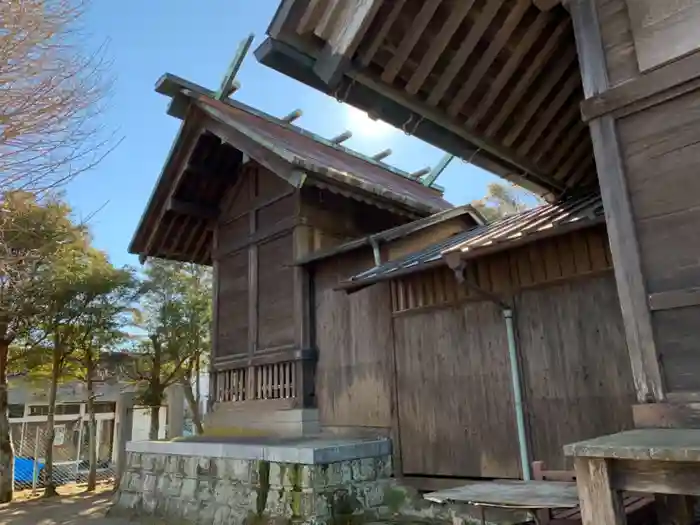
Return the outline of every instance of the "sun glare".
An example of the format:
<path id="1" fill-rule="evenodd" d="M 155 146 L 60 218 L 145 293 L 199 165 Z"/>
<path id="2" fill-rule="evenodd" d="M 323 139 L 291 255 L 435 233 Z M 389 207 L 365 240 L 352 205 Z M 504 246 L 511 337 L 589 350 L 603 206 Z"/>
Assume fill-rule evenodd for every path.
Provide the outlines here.
<path id="1" fill-rule="evenodd" d="M 394 127 L 380 120 L 373 120 L 365 112 L 346 104 L 344 107 L 346 114 L 346 126 L 355 136 L 375 138 L 384 137 L 396 131 Z"/>

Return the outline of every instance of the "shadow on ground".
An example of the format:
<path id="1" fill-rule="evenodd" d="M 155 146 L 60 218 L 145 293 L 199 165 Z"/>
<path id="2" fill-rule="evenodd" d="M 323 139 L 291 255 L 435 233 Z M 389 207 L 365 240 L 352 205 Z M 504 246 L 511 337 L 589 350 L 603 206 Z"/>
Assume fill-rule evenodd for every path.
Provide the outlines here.
<path id="1" fill-rule="evenodd" d="M 60 496 L 46 500 L 38 499 L 14 502 L 7 505 L 0 505 L 0 525 L 127 525 L 134 522 L 115 518 L 106 518 L 105 514 L 111 503 L 111 492 L 102 492 L 94 494 L 79 494 L 67 496 Z"/>

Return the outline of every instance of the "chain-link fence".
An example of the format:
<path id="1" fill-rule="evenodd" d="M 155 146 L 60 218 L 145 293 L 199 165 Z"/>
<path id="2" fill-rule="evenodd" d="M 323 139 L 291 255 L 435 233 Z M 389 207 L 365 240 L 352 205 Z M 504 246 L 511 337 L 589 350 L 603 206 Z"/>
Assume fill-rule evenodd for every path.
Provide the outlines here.
<path id="1" fill-rule="evenodd" d="M 80 483 L 87 483 L 89 474 L 89 433 L 87 421 L 59 421 L 54 425 L 53 454 L 53 482 L 57 486 Z M 15 456 L 14 473 L 14 490 L 41 489 L 46 483 L 46 457 L 48 437 L 46 422 L 11 423 L 13 444 Z M 114 419 L 97 420 L 96 439 L 97 465 L 96 479 L 98 483 L 110 483 L 114 481 L 116 472 L 113 454 L 114 432 Z"/>

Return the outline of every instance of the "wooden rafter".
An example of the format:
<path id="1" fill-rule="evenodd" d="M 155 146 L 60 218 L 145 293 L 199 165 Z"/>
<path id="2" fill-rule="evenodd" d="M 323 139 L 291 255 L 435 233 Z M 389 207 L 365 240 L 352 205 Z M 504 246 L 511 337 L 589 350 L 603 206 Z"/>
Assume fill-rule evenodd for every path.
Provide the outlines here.
<path id="1" fill-rule="evenodd" d="M 511 90 L 507 99 L 497 114 L 491 121 L 484 134 L 489 137 L 493 136 L 499 131 L 506 120 L 513 112 L 536 77 L 542 70 L 551 57 L 555 55 L 561 40 L 566 31 L 570 26 L 570 20 L 562 20 L 552 32 L 549 36 L 547 42 L 529 64 L 526 71 L 519 79 L 517 85 Z"/>
<path id="2" fill-rule="evenodd" d="M 472 26 L 468 34 L 457 51 L 452 57 L 446 69 L 428 98 L 427 103 L 432 106 L 436 106 L 442 99 L 453 81 L 469 57 L 473 52 L 478 42 L 484 34 L 504 2 L 504 0 L 488 0 L 486 5 Z"/>
<path id="3" fill-rule="evenodd" d="M 530 127 L 526 138 L 522 145 L 517 149 L 518 153 L 524 156 L 528 154 L 533 145 L 537 142 L 546 129 L 551 126 L 552 122 L 556 116 L 575 90 L 582 84 L 577 70 L 575 68 L 571 73 L 566 81 L 559 89 L 554 98 L 548 101 L 544 108 L 536 117 L 534 125 Z"/>
<path id="4" fill-rule="evenodd" d="M 407 0 L 394 0 L 392 9 L 389 14 L 384 20 L 380 28 L 371 40 L 369 45 L 364 51 L 360 53 L 359 62 L 362 66 L 367 66 L 372 60 L 387 36 L 394 23 L 398 18 Z"/>
<path id="5" fill-rule="evenodd" d="M 440 6 L 442 0 L 433 0 L 429 2 L 425 2 L 410 27 L 393 56 L 385 68 L 381 76 L 382 81 L 389 83 L 393 82 L 402 67 L 430 22 L 431 19 Z"/>
<path id="6" fill-rule="evenodd" d="M 523 17 L 530 6 L 530 0 L 519 0 L 518 2 L 510 12 L 486 50 L 475 67 L 471 70 L 468 77 L 447 109 L 447 113 L 452 117 L 458 114 L 488 70 L 498 55 L 504 48 Z"/>
<path id="7" fill-rule="evenodd" d="M 542 34 L 551 17 L 545 13 L 540 13 L 529 27 L 518 44 L 506 63 L 495 78 L 483 100 L 476 104 L 466 123 L 470 127 L 474 127 L 479 124 L 485 115 L 493 106 L 505 87 L 521 64 L 524 58 Z"/>
<path id="8" fill-rule="evenodd" d="M 461 0 L 457 5 L 440 31 L 433 39 L 428 50 L 421 60 L 410 79 L 406 87 L 406 91 L 410 94 L 414 94 L 418 92 L 433 69 L 438 60 L 447 47 L 450 41 L 471 10 L 475 0 Z"/>
<path id="9" fill-rule="evenodd" d="M 170 186 L 170 192 L 165 198 L 166 200 L 174 193 L 186 171 L 187 165 L 184 159 L 188 159 L 195 147 L 199 136 L 202 131 L 201 122 L 201 116 L 198 112 L 194 112 L 188 109 L 189 114 L 183 126 L 181 141 L 181 146 L 178 150 L 173 152 L 172 157 L 168 159 L 166 170 L 171 169 L 178 169 Z M 167 212 L 166 206 L 162 205 L 158 214 L 153 221 L 147 238 L 144 244 L 143 255 L 139 258 L 143 261 L 148 254 L 152 253 L 156 243 L 158 226 L 163 220 Z"/>
<path id="10" fill-rule="evenodd" d="M 546 77 L 534 96 L 527 103 L 524 109 L 516 115 L 516 120 L 503 140 L 507 146 L 511 146 L 516 141 L 537 111 L 543 106 L 561 79 L 565 76 L 569 69 L 575 61 L 576 54 L 574 48 L 568 47 L 556 62 L 555 65 Z"/>
<path id="11" fill-rule="evenodd" d="M 544 155 L 551 151 L 555 144 L 560 141 L 563 133 L 572 122 L 575 122 L 579 114 L 579 109 L 578 100 L 573 101 L 575 102 L 570 103 L 567 110 L 561 113 L 557 121 L 550 128 L 544 139 L 540 141 L 535 145 L 534 154 L 535 163 L 539 164 Z"/>

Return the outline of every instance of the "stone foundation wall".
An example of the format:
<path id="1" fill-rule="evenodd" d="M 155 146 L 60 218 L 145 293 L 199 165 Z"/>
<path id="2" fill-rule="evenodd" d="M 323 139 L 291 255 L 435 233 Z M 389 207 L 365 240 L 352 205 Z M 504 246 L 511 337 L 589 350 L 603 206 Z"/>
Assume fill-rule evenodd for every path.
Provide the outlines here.
<path id="1" fill-rule="evenodd" d="M 372 512 L 378 514 L 387 512 L 387 502 L 394 484 L 391 478 L 391 457 L 357 459 L 324 465 L 306 465 L 253 460 L 228 459 L 128 452 L 127 470 L 122 478 L 115 503 L 115 512 L 164 517 L 191 523 L 212 523 L 216 525 L 279 523 L 337 523 L 350 520 L 352 516 Z"/>
<path id="2" fill-rule="evenodd" d="M 474 508 L 462 505 L 441 505 L 429 503 L 413 490 L 402 486 L 393 478 L 390 455 L 324 464 L 283 463 L 260 460 L 217 458 L 159 453 L 127 452 L 128 465 L 116 494 L 112 514 L 131 517 L 155 516 L 166 519 L 169 525 L 266 525 L 270 524 L 353 525 L 376 522 L 433 523 L 460 525 L 481 523 L 479 513 Z M 528 516 L 497 513 L 493 516 L 490 512 L 486 523 L 522 523 Z"/>

